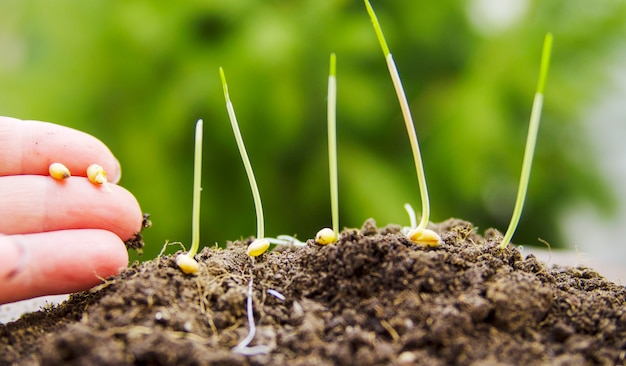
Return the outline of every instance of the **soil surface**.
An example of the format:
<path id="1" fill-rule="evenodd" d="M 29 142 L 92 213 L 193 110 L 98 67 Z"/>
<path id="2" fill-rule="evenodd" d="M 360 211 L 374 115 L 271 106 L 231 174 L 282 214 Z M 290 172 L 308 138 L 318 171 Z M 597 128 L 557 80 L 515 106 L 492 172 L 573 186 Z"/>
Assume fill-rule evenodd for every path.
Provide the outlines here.
<path id="1" fill-rule="evenodd" d="M 229 243 L 227 249 L 205 249 L 196 257 L 202 266 L 199 275 L 183 275 L 170 255 L 134 265 L 90 291 L 75 294 L 64 304 L 23 316 L 20 320 L 0 326 L 0 364 L 39 365 L 262 365 L 498 365 L 502 364 L 551 365 L 624 364 L 626 356 L 626 289 L 585 268 L 549 268 L 530 255 L 524 259 L 516 248 L 497 249 L 501 235 L 493 229 L 479 237 L 469 222 L 454 219 L 429 227 L 441 234 L 444 243 L 435 248 L 415 247 L 394 226 L 378 229 L 370 219 L 361 230 L 344 230 L 338 244 L 323 246 L 316 245 L 270 252 L 258 257 L 254 264 L 244 252 L 249 241 Z M 254 273 L 253 300 L 256 334 L 249 347 L 239 352 L 231 350 L 249 334 L 246 306 L 250 273 Z"/>

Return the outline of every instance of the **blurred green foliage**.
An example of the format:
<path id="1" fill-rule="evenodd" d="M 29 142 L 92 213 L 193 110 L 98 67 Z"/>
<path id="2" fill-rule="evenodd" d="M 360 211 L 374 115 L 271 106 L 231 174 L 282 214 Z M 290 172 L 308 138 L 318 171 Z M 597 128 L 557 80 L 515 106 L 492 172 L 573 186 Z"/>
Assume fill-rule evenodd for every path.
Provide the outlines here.
<path id="1" fill-rule="evenodd" d="M 337 52 L 340 225 L 355 228 L 371 216 L 380 223 L 409 224 L 402 204 L 410 201 L 419 213 L 419 194 L 409 144 L 386 66 L 362 0 L 302 0 L 290 1 L 212 0 L 171 2 L 102 0 L 84 1 L 4 0 L 0 13 L 0 115 L 49 121 L 86 131 L 100 138 L 114 151 L 125 169 L 121 184 L 134 193 L 155 224 L 146 233 L 146 258 L 153 258 L 166 240 L 189 244 L 191 233 L 193 126 L 198 117 L 205 120 L 202 226 L 201 242 L 206 246 L 255 234 L 254 205 L 228 120 L 217 70 L 222 65 L 229 78 L 230 93 L 257 178 L 265 210 L 267 235 L 296 234 L 303 239 L 312 237 L 319 228 L 330 225 L 325 109 L 329 52 Z M 611 209 L 611 195 L 605 188 L 581 132 L 581 114 L 607 80 L 606 67 L 616 46 L 625 39 L 626 2 L 602 0 L 591 5 L 585 0 L 529 1 L 521 19 L 490 33 L 483 30 L 489 19 L 469 10 L 481 1 L 450 0 L 434 1 L 373 1 L 403 80 L 417 126 L 431 198 L 433 222 L 453 216 L 470 220 L 481 228 L 506 229 L 513 207 L 544 34 L 553 31 L 555 42 L 543 117 L 528 198 L 514 243 L 537 243 L 537 236 L 561 245 L 556 223 L 560 213 L 577 199 L 591 200 L 604 212 Z"/>

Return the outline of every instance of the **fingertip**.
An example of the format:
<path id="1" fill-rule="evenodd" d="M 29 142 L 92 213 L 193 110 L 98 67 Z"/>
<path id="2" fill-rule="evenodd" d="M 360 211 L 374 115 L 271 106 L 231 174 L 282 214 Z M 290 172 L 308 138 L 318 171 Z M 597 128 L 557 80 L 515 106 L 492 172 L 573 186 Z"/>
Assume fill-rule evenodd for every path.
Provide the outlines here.
<path id="1" fill-rule="evenodd" d="M 83 257 L 83 272 L 87 278 L 90 271 L 95 275 L 97 280 L 93 280 L 93 286 L 100 281 L 99 278 L 105 278 L 116 275 L 123 269 L 127 267 L 129 259 L 128 252 L 123 241 L 115 234 L 111 232 L 103 230 L 89 230 L 93 232 L 92 237 L 91 248 L 87 251 Z"/>
<path id="2" fill-rule="evenodd" d="M 59 181 L 44 176 L 22 175 L 16 176 L 0 177 L 0 187 L 3 193 L 0 197 L 0 212 L 11 212 L 11 215 L 4 216 L 0 222 L 0 232 L 7 234 L 21 234 L 85 228 L 107 230 L 116 234 L 123 240 L 128 240 L 141 230 L 143 215 L 137 199 L 126 189 L 115 184 L 97 185 L 82 177 L 72 177 Z"/>
<path id="3" fill-rule="evenodd" d="M 103 166 L 109 177 L 110 182 L 115 183 L 119 182 L 121 175 L 120 163 L 106 145 L 96 137 L 76 129 L 47 122 L 27 120 L 20 120 L 8 117 L 0 117 L 0 176 L 27 174 L 32 175 L 47 175 L 49 164 L 57 162 L 62 163 L 68 167 L 73 176 L 85 176 L 87 167 L 95 163 Z"/>
<path id="4" fill-rule="evenodd" d="M 23 249 L 21 254 L 22 258 L 26 258 L 22 267 L 13 276 L 2 278 L 0 282 L 0 304 L 45 295 L 63 294 L 86 290 L 101 283 L 102 279 L 116 275 L 128 265 L 128 254 L 122 240 L 115 234 L 104 230 L 82 229 L 23 235 L 4 237 L 0 244 L 5 244 L 9 241 L 18 242 Z M 0 267 L 11 267 L 6 257 L 0 255 Z M 9 246 L 1 245 L 0 253 L 4 253 Z"/>

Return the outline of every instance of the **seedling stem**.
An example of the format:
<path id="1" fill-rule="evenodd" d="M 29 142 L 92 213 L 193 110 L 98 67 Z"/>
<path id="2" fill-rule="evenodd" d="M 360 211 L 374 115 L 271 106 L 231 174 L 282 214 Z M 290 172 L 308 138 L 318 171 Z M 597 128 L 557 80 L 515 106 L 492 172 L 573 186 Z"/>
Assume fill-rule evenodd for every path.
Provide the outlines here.
<path id="1" fill-rule="evenodd" d="M 417 229 L 425 229 L 428 223 L 430 214 L 429 199 L 422 160 L 417 137 L 408 102 L 395 63 L 388 47 L 380 25 L 372 7 L 368 0 L 364 0 L 378 39 L 387 62 L 387 64 L 392 80 L 400 105 L 408 134 L 413 154 L 421 196 L 422 206 L 422 217 Z"/>
<path id="2" fill-rule="evenodd" d="M 184 272 L 188 274 L 196 273 L 198 270 L 198 264 L 193 257 L 198 253 L 200 238 L 200 217 L 201 185 L 202 163 L 202 150 L 203 128 L 203 122 L 201 119 L 196 122 L 195 135 L 194 168 L 192 214 L 192 243 L 186 259 L 183 255 L 177 257 L 176 262 L 179 267 Z"/>
<path id="3" fill-rule="evenodd" d="M 227 83 L 226 82 L 225 74 L 222 67 L 219 68 L 227 109 L 238 148 L 247 174 L 253 197 L 256 211 L 257 225 L 257 233 L 256 238 L 260 239 L 264 238 L 264 220 L 261 200 L 258 188 L 252 168 L 245 147 L 238 125 L 233 106 L 229 96 Z"/>
<path id="4" fill-rule="evenodd" d="M 333 230 L 338 236 L 339 230 L 338 195 L 337 141 L 336 132 L 336 105 L 337 93 L 336 70 L 336 57 L 335 53 L 331 53 L 330 58 L 330 69 L 328 85 L 328 106 L 327 104 L 328 136 L 329 168 L 331 202 L 332 224 Z"/>
<path id="5" fill-rule="evenodd" d="M 543 95 L 549 67 L 552 43 L 553 38 L 551 33 L 547 33 L 544 40 L 541 62 L 539 79 L 535 95 L 531 113 L 529 129 L 525 149 L 519 187 L 511 220 L 499 249 L 504 249 L 510 241 L 519 223 L 527 191 L 532 166 L 532 162 L 538 133 L 544 96 Z"/>
<path id="6" fill-rule="evenodd" d="M 193 258 L 199 249 L 200 233 L 200 217 L 201 185 L 202 163 L 202 150 L 203 128 L 203 122 L 200 118 L 196 124 L 195 139 L 194 166 L 193 196 L 192 207 L 192 244 L 188 256 Z"/>

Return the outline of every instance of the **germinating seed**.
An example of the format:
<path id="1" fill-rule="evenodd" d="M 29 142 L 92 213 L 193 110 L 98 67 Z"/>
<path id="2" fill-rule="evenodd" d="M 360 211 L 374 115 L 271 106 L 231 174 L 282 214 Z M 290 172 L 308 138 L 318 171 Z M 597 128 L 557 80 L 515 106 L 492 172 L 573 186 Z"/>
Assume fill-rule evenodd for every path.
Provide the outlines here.
<path id="1" fill-rule="evenodd" d="M 269 240 L 263 239 L 257 239 L 252 242 L 247 249 L 246 254 L 250 256 L 251 257 L 256 257 L 262 254 L 269 248 L 270 244 Z"/>
<path id="2" fill-rule="evenodd" d="M 423 245 L 429 247 L 435 247 L 441 243 L 441 239 L 439 235 L 432 230 L 428 229 L 423 229 L 418 228 L 411 230 L 407 236 L 411 242 L 417 245 Z"/>
<path id="3" fill-rule="evenodd" d="M 323 228 L 316 234 L 315 241 L 318 244 L 322 245 L 326 245 L 336 243 L 338 239 L 337 235 L 335 231 L 329 228 Z"/>
<path id="4" fill-rule="evenodd" d="M 93 164 L 88 167 L 86 172 L 88 177 L 89 181 L 95 184 L 104 184 L 107 182 L 107 178 L 106 173 L 102 166 L 101 166 L 97 164 Z"/>
<path id="5" fill-rule="evenodd" d="M 177 266 L 186 274 L 194 274 L 198 272 L 199 270 L 199 263 L 194 259 L 185 254 L 181 254 L 177 256 L 176 261 Z"/>

